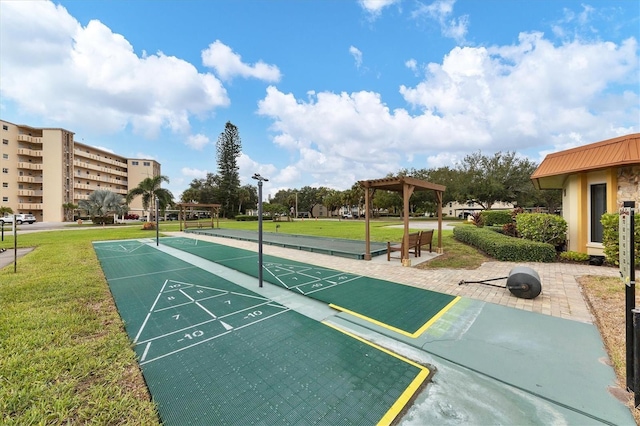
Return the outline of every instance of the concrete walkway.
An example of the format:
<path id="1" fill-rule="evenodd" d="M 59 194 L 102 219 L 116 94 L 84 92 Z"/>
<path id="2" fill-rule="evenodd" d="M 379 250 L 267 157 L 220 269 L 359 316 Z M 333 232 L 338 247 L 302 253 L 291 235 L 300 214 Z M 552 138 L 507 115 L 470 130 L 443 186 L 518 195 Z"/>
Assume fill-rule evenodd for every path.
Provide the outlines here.
<path id="1" fill-rule="evenodd" d="M 480 268 L 473 270 L 444 269 L 428 270 L 402 266 L 400 260 L 396 258 L 388 262 L 385 255 L 374 257 L 372 261 L 357 260 L 264 245 L 263 253 L 289 259 L 405 284 L 453 295 L 461 296 L 524 310 L 587 323 L 593 323 L 593 319 L 577 281 L 580 276 L 595 275 L 616 277 L 620 275 L 617 269 L 608 267 L 557 263 L 539 263 L 485 262 Z M 461 280 L 474 281 L 508 276 L 510 270 L 516 266 L 527 266 L 535 270 L 541 278 L 542 292 L 536 299 L 523 299 L 515 297 L 506 289 L 476 284 L 457 285 Z M 249 250 L 257 251 L 257 243 L 216 237 L 208 237 L 177 232 L 164 234 L 205 240 Z M 424 252 L 420 258 L 411 258 L 413 266 L 436 256 L 435 253 Z M 493 284 L 504 285 L 506 280 L 492 281 Z"/>

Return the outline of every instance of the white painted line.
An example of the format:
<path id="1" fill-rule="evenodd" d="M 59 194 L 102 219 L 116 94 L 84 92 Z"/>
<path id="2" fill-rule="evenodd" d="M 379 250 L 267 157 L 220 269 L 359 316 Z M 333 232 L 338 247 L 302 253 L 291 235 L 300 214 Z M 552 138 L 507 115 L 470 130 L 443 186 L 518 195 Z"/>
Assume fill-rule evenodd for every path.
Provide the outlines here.
<path id="1" fill-rule="evenodd" d="M 201 269 L 195 266 L 188 266 L 190 267 L 179 268 L 162 271 L 151 272 L 147 272 L 143 274 L 139 274 L 123 277 L 116 278 L 112 278 L 108 280 L 109 282 L 114 281 L 133 278 L 144 276 L 154 275 L 155 274 L 165 274 L 163 273 L 178 271 L 192 269 Z"/>
<path id="2" fill-rule="evenodd" d="M 177 350 L 167 353 L 146 361 L 140 363 L 141 366 L 146 364 L 172 355 L 182 351 L 209 341 L 225 335 L 231 333 L 231 330 L 228 331 L 193 344 Z M 239 330 L 246 327 L 250 326 L 273 317 L 289 310 L 287 308 L 286 310 L 273 314 L 267 317 L 261 319 L 239 327 L 234 330 Z"/>
<path id="3" fill-rule="evenodd" d="M 153 304 L 138 332 L 133 342 L 135 345 L 140 335 L 145 327 L 148 320 L 152 312 L 162 293 L 162 292 L 168 281 L 169 280 L 165 280 L 165 281 Z"/>
<path id="4" fill-rule="evenodd" d="M 144 361 L 147 355 L 149 349 L 151 345 L 151 342 L 148 342 L 146 346 L 142 356 L 140 360 L 142 362 Z"/>
<path id="5" fill-rule="evenodd" d="M 203 306 L 198 302 L 197 301 L 194 303 L 206 312 L 215 319 L 218 317 Z"/>
<path id="6" fill-rule="evenodd" d="M 232 330 L 233 328 L 232 326 L 222 321 L 220 321 L 220 324 L 227 330 Z"/>

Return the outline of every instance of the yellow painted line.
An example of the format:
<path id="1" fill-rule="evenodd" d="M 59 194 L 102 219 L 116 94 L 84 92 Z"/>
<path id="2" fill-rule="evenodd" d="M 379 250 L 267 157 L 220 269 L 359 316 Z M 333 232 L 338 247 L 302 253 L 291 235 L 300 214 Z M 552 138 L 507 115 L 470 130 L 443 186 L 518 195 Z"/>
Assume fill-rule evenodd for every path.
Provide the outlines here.
<path id="1" fill-rule="evenodd" d="M 384 328 L 411 338 L 416 338 L 423 333 L 450 309 L 454 305 L 460 300 L 460 296 L 457 296 L 414 333 L 410 333 L 406 331 L 382 322 L 350 310 L 334 304 L 328 304 L 332 308 L 349 314 Z"/>
<path id="2" fill-rule="evenodd" d="M 381 419 L 376 425 L 381 426 L 390 425 L 430 375 L 430 370 L 426 367 L 421 365 L 402 356 L 392 352 L 376 344 L 366 340 L 354 334 L 328 323 L 323 321 L 322 323 L 353 338 L 374 348 L 398 359 L 419 369 L 420 371 Z"/>

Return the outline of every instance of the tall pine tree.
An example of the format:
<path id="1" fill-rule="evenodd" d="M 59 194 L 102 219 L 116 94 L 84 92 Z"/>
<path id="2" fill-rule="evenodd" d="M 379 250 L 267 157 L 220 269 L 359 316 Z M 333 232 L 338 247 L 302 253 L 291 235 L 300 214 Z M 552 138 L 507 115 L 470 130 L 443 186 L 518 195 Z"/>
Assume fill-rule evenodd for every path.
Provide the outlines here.
<path id="1" fill-rule="evenodd" d="M 238 192 L 240 185 L 240 181 L 238 169 L 237 160 L 241 153 L 241 141 L 237 127 L 230 122 L 225 123 L 225 130 L 219 135 L 216 146 L 217 150 L 217 158 L 219 179 L 220 201 L 223 217 L 234 217 L 237 212 L 238 200 Z"/>

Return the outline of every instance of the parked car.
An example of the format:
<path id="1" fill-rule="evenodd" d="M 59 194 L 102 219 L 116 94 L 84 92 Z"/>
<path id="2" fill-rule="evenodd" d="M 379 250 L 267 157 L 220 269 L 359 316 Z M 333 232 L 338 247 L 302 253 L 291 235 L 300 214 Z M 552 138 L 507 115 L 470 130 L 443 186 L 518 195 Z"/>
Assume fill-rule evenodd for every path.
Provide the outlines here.
<path id="1" fill-rule="evenodd" d="M 125 221 L 126 220 L 137 220 L 139 219 L 139 215 L 135 214 L 128 214 L 124 216 Z"/>
<path id="2" fill-rule="evenodd" d="M 343 214 L 342 217 L 344 219 L 352 219 L 353 217 L 353 215 L 349 213 L 345 213 L 347 214 Z"/>
<path id="3" fill-rule="evenodd" d="M 169 213 L 171 214 L 167 214 L 167 220 L 170 221 L 178 220 L 179 216 L 178 217 L 178 213 Z"/>
<path id="4" fill-rule="evenodd" d="M 17 225 L 18 224 L 26 223 L 30 224 L 34 223 L 37 221 L 34 215 L 30 214 L 16 214 L 15 216 Z M 2 222 L 2 224 L 7 223 L 13 223 L 13 221 L 14 215 L 10 214 L 5 214 L 1 219 L 0 217 L 0 222 Z"/>

